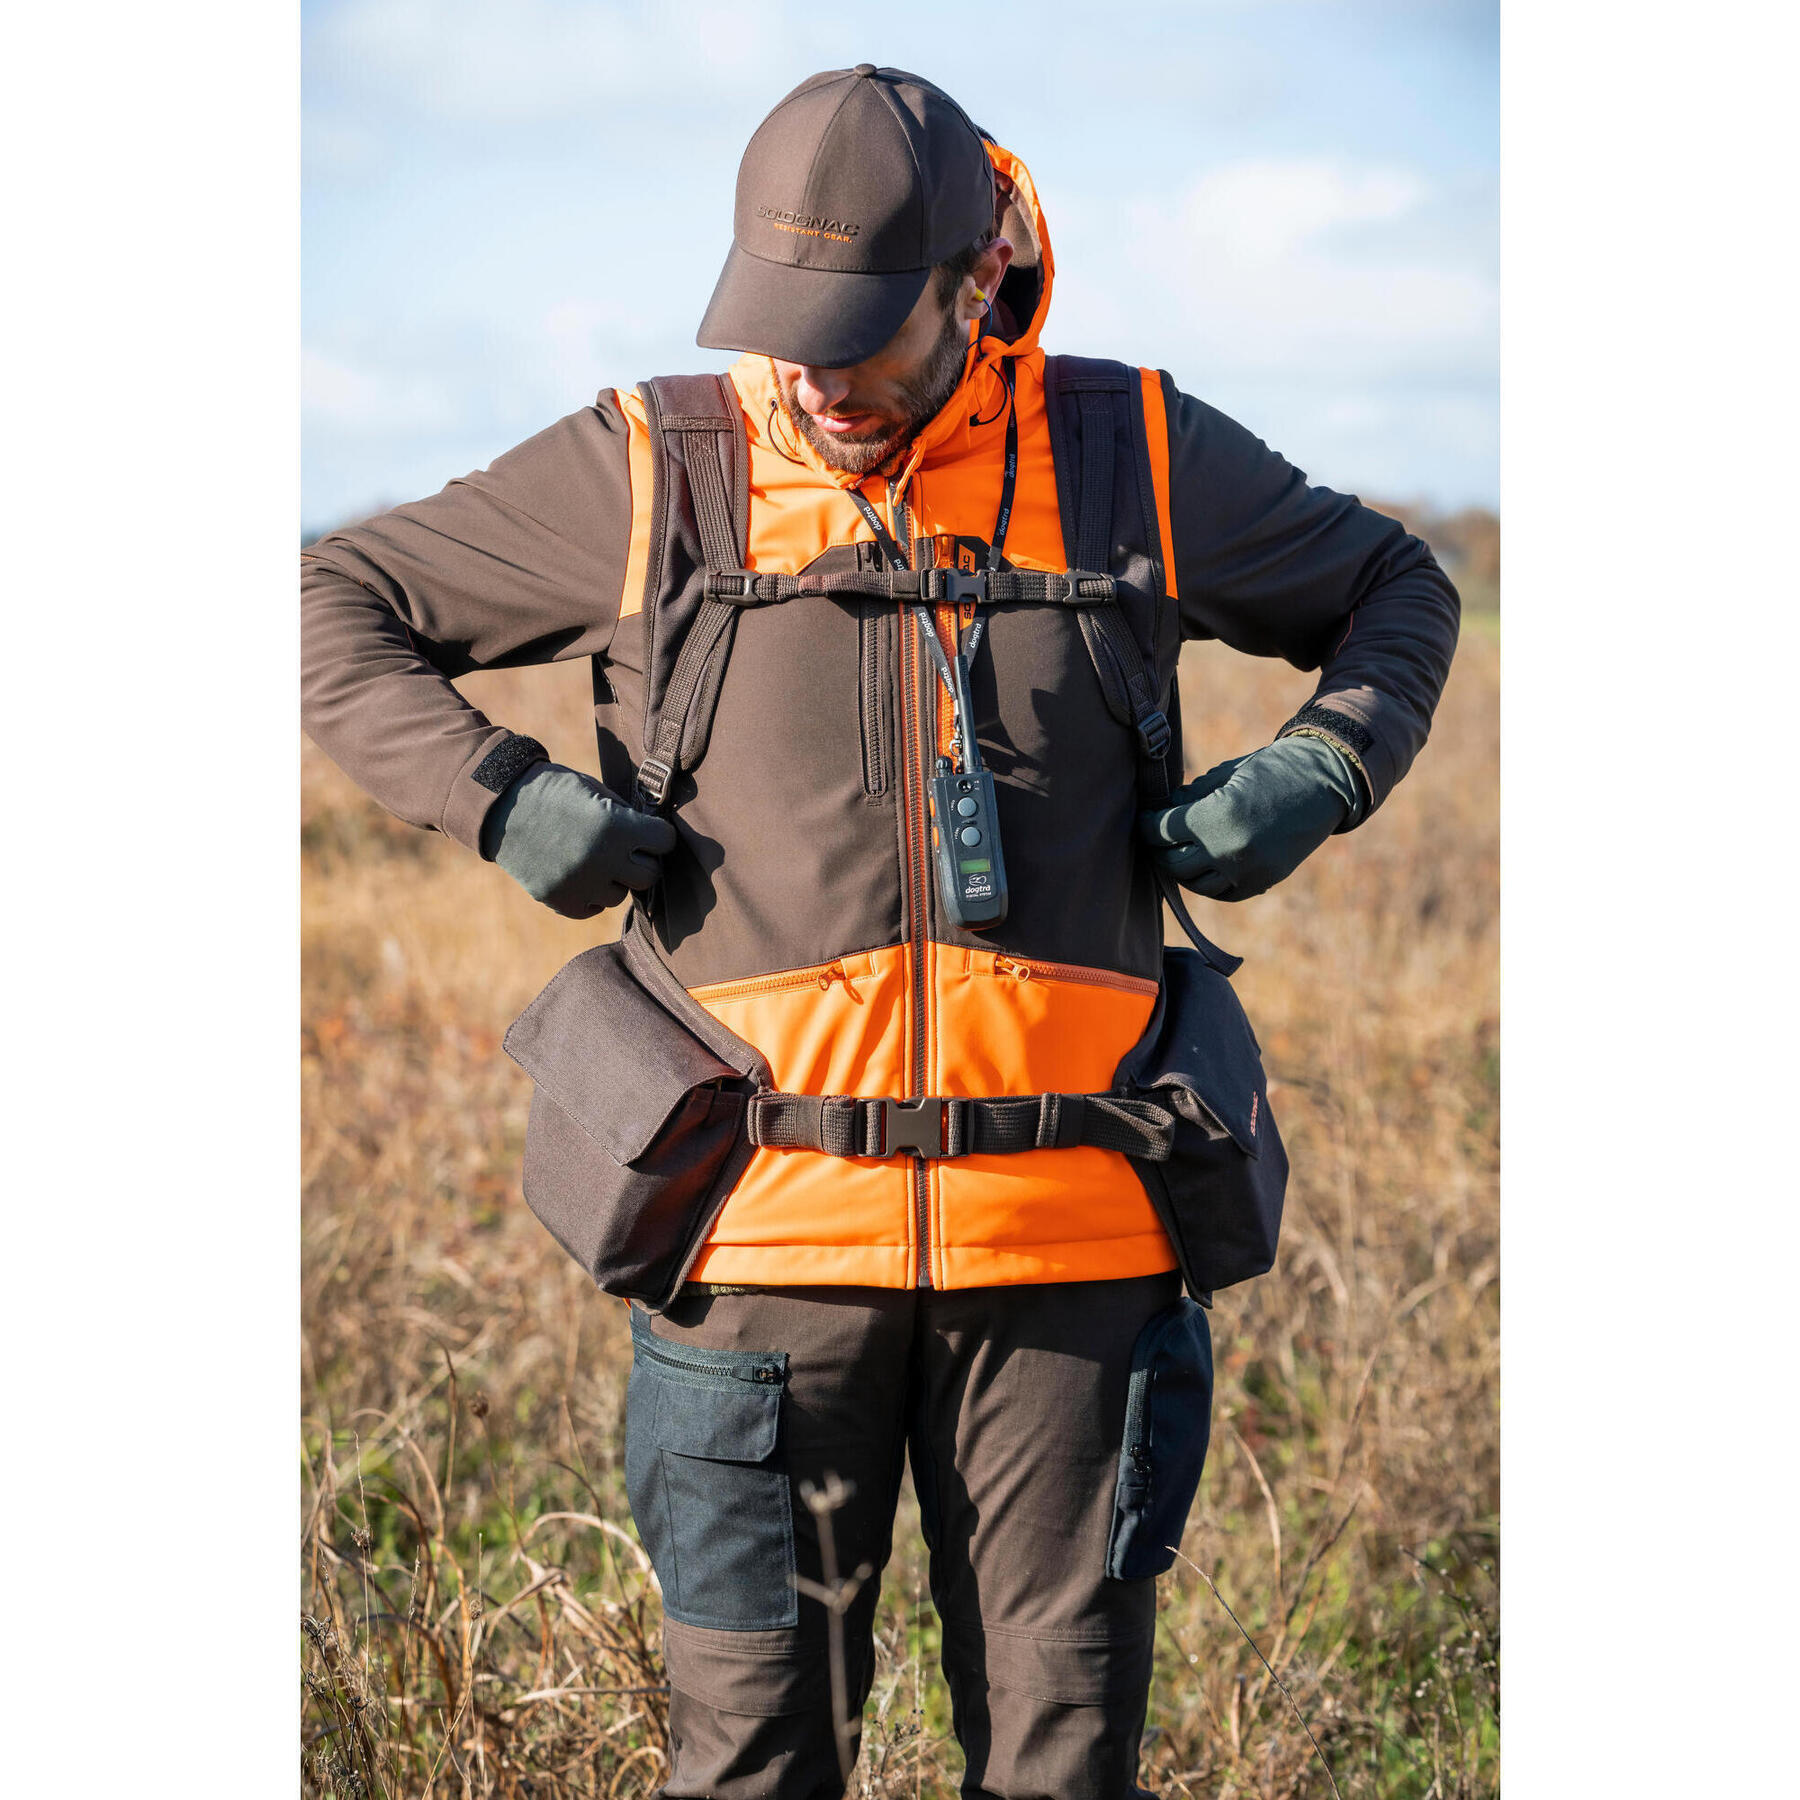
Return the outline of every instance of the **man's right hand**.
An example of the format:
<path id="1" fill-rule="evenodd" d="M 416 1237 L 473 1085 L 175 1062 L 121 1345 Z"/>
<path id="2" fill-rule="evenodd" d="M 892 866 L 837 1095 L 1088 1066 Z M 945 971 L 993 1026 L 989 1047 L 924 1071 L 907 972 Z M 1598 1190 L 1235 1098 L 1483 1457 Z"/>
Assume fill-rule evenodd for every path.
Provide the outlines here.
<path id="1" fill-rule="evenodd" d="M 636 810 L 587 774 L 543 761 L 522 773 L 491 807 L 482 825 L 481 852 L 512 876 L 531 895 L 563 916 L 585 920 L 622 902 L 628 890 L 648 889 L 659 876 L 660 858 L 676 844 L 676 830 L 665 818 Z"/>

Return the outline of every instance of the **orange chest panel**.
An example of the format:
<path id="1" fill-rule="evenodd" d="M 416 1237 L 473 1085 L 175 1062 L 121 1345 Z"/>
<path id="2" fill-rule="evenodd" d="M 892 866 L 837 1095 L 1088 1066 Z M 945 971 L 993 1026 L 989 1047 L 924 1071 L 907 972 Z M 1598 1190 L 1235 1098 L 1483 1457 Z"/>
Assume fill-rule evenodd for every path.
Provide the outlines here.
<path id="1" fill-rule="evenodd" d="M 751 445 L 748 567 L 791 573 L 805 569 L 833 546 L 875 542 L 874 533 L 846 491 L 824 483 L 810 466 L 796 463 L 784 450 L 785 422 L 777 415 Z M 1004 466 L 1005 415 L 999 414 L 976 425 L 945 455 L 931 460 L 912 477 L 905 494 L 914 537 L 962 537 L 988 543 L 1000 506 Z M 1014 502 L 1005 544 L 1006 558 L 1016 566 L 1049 570 L 1067 567 L 1041 383 L 1021 372 L 1017 394 L 1020 445 Z M 886 485 L 876 477 L 864 484 L 864 493 L 884 516 L 888 515 Z"/>

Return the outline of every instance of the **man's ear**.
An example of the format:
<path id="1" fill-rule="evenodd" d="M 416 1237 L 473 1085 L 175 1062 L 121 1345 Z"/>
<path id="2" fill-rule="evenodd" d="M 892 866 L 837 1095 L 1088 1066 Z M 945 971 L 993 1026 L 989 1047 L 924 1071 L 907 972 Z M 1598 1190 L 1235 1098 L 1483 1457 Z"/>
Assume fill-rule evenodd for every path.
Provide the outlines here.
<path id="1" fill-rule="evenodd" d="M 968 278 L 964 279 L 957 303 L 957 315 L 964 324 L 981 317 L 995 297 L 1006 269 L 1013 257 L 1013 247 L 1007 238 L 999 236 L 990 243 Z"/>

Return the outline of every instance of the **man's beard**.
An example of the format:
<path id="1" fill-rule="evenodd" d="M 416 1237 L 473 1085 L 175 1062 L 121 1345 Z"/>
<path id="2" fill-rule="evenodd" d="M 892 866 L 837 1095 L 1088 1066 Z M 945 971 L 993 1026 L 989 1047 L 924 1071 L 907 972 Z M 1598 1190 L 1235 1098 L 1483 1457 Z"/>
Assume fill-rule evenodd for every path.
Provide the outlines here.
<path id="1" fill-rule="evenodd" d="M 873 438 L 847 441 L 822 429 L 796 402 L 787 383 L 778 379 L 777 390 L 785 413 L 795 429 L 829 467 L 861 476 L 876 472 L 905 446 L 921 427 L 939 412 L 961 380 L 967 345 L 967 326 L 951 312 L 929 357 L 915 374 L 897 385 L 905 411 L 903 418 Z"/>

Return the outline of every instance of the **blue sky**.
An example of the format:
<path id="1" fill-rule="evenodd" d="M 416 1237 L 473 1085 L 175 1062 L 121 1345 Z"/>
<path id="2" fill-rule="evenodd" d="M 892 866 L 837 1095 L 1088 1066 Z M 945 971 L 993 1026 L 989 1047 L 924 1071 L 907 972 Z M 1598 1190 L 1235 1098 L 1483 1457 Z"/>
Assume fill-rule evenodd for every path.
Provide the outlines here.
<path id="1" fill-rule="evenodd" d="M 1057 251 L 1058 279 L 1045 346 L 1161 366 L 1331 487 L 1450 506 L 1498 503 L 1498 14 L 1493 0 L 1223 0 L 986 8 L 913 0 L 904 8 L 757 0 L 677 6 L 529 0 L 321 0 L 303 6 L 303 521 L 316 527 L 437 489 L 616 383 L 729 363 L 692 340 L 729 240 L 736 161 L 761 116 L 808 72 L 867 61 L 909 68 L 937 82 L 1033 168 Z"/>

